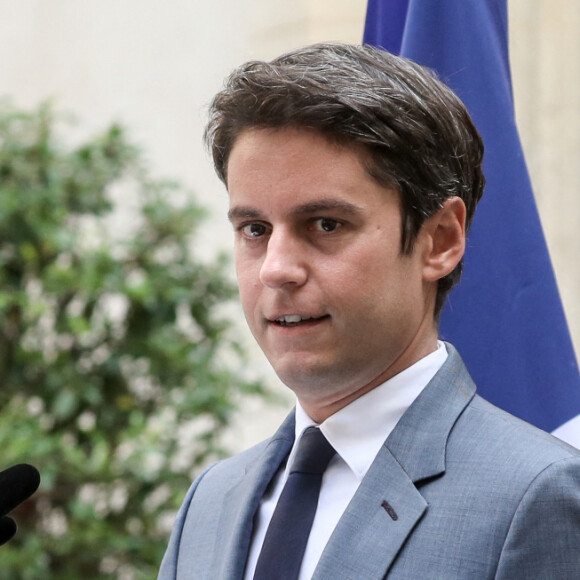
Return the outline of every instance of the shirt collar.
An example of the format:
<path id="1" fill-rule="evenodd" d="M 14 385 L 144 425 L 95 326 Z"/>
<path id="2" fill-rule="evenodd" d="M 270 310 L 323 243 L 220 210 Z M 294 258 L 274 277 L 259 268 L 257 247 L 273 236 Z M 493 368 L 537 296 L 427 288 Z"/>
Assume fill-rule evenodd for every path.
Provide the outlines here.
<path id="1" fill-rule="evenodd" d="M 360 481 L 363 478 L 383 444 L 405 412 L 441 367 L 447 358 L 447 352 L 443 343 L 438 340 L 438 348 L 409 367 L 330 416 L 319 426 L 324 435 Z M 296 411 L 295 442 L 287 464 L 287 470 L 292 464 L 300 437 L 306 428 L 316 424 L 308 415 L 297 400 Z"/>

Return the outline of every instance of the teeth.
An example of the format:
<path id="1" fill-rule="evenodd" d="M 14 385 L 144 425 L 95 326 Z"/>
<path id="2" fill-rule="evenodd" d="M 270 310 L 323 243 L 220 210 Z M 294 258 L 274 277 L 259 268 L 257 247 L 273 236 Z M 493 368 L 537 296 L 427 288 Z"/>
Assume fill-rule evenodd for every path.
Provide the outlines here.
<path id="1" fill-rule="evenodd" d="M 301 321 L 310 319 L 312 317 L 303 317 L 299 315 L 287 315 L 277 319 L 276 322 L 288 324 L 293 324 L 301 322 Z"/>

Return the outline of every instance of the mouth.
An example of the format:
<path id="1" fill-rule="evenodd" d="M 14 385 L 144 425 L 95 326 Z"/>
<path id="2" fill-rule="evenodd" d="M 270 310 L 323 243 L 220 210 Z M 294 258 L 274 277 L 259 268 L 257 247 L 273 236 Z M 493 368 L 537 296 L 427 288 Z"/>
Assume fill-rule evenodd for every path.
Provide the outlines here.
<path id="1" fill-rule="evenodd" d="M 291 327 L 303 325 L 307 324 L 311 324 L 319 322 L 329 318 L 329 315 L 324 315 L 319 317 L 303 315 L 293 314 L 282 316 L 271 321 L 275 325 L 283 327 Z"/>

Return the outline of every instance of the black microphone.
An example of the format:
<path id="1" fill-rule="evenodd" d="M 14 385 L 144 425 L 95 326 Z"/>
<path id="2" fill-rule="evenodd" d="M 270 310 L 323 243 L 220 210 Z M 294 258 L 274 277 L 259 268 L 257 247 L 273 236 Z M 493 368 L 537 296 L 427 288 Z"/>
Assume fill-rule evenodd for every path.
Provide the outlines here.
<path id="1" fill-rule="evenodd" d="M 18 464 L 0 472 L 0 545 L 4 544 L 12 538 L 16 532 L 17 527 L 14 521 L 6 515 L 17 506 L 31 496 L 38 489 L 40 482 L 40 475 L 37 469 L 31 465 L 27 464 Z"/>

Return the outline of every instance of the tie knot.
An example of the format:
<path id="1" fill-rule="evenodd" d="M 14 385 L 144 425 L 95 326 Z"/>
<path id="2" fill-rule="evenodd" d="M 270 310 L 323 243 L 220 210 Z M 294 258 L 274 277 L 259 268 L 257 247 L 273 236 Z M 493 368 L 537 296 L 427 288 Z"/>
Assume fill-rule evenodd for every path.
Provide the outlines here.
<path id="1" fill-rule="evenodd" d="M 299 443 L 297 454 L 290 472 L 291 473 L 301 472 L 302 473 L 316 473 L 320 474 L 325 471 L 331 459 L 336 452 L 318 427 L 309 427 L 304 432 Z"/>

